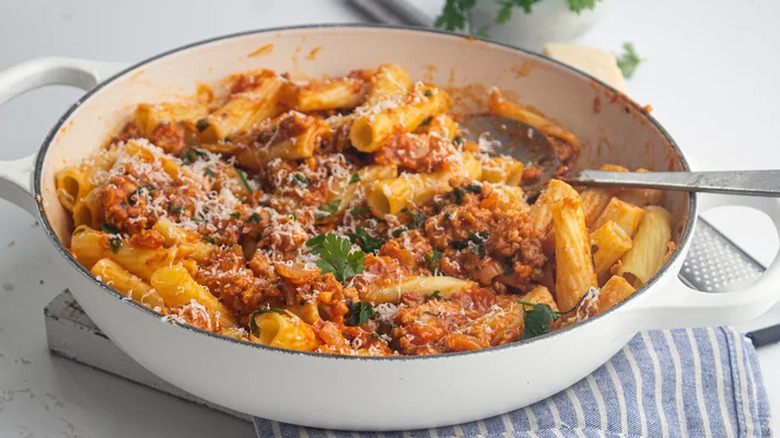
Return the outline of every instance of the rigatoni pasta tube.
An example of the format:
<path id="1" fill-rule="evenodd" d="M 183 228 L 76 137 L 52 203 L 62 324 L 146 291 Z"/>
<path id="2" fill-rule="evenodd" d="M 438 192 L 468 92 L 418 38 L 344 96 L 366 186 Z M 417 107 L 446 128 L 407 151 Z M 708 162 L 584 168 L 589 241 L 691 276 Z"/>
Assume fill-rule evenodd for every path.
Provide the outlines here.
<path id="1" fill-rule="evenodd" d="M 214 143 L 240 131 L 246 130 L 254 124 L 268 118 L 274 117 L 283 110 L 278 105 L 282 83 L 274 72 L 267 70 L 257 75 L 258 86 L 254 88 L 232 96 L 223 106 L 207 116 L 204 123 L 205 127 L 201 133 L 201 140 L 206 143 Z"/>
<path id="2" fill-rule="evenodd" d="M 558 307 L 564 309 L 571 309 L 577 304 L 582 296 L 592 287 L 598 286 L 592 260 L 590 242 L 585 222 L 581 201 L 578 196 L 577 198 L 567 197 L 552 206 L 553 226 L 555 238 L 556 282 L 556 295 Z"/>
<path id="3" fill-rule="evenodd" d="M 461 176 L 471 179 L 478 179 L 481 173 L 481 167 L 478 161 L 473 155 L 464 153 L 462 163 L 454 169 L 431 173 L 404 174 L 396 178 L 377 181 L 372 185 L 367 194 L 367 202 L 373 214 L 378 217 L 383 218 L 388 214 L 398 214 L 405 208 L 413 207 L 431 200 L 437 194 L 450 190 L 449 179 L 456 176 Z"/>
<path id="4" fill-rule="evenodd" d="M 522 179 L 524 167 L 523 163 L 516 160 L 510 157 L 500 156 L 496 157 L 480 157 L 482 168 L 482 173 L 481 180 L 492 183 L 503 183 L 510 186 L 519 186 Z"/>
<path id="5" fill-rule="evenodd" d="M 147 282 L 134 275 L 117 263 L 107 258 L 104 258 L 95 263 L 91 270 L 92 274 L 96 276 L 99 280 L 115 289 L 124 295 L 151 308 L 164 307 L 164 302 L 154 288 Z"/>
<path id="6" fill-rule="evenodd" d="M 475 282 L 446 276 L 414 276 L 406 279 L 400 282 L 382 286 L 376 285 L 370 285 L 368 289 L 362 293 L 361 300 L 369 302 L 373 304 L 390 303 L 399 303 L 404 293 L 415 293 L 425 295 L 431 295 L 438 291 L 440 297 L 446 297 L 475 288 L 477 285 Z"/>
<path id="7" fill-rule="evenodd" d="M 396 131 L 410 132 L 416 129 L 427 118 L 444 112 L 451 106 L 451 100 L 448 94 L 444 91 L 435 87 L 422 85 L 415 88 L 396 105 L 378 112 L 361 116 L 354 121 L 350 129 L 349 136 L 353 146 L 361 152 L 372 152 L 378 150 Z"/>
<path id="8" fill-rule="evenodd" d="M 166 218 L 160 218 L 152 228 L 158 232 L 163 236 L 165 246 L 169 248 L 175 245 L 178 251 L 177 257 L 183 257 L 190 258 L 199 262 L 205 262 L 216 246 L 203 241 L 202 237 L 196 233 L 185 229 L 175 224 Z"/>
<path id="9" fill-rule="evenodd" d="M 288 159 L 300 159 L 312 156 L 315 150 L 326 136 L 330 134 L 330 129 L 324 121 L 315 117 L 292 111 L 281 116 L 272 122 L 270 129 L 273 134 L 265 145 L 258 145 L 254 144 L 242 147 L 235 154 L 236 159 L 239 164 L 249 169 L 258 170 L 265 168 L 267 163 L 277 158 Z M 298 135 L 285 137 L 277 136 L 281 124 L 288 125 L 290 130 L 298 131 Z"/>
<path id="10" fill-rule="evenodd" d="M 593 255 L 594 268 L 598 279 L 604 279 L 609 272 L 610 267 L 620 259 L 632 246 L 632 241 L 630 236 L 618 225 L 613 221 L 609 221 L 591 233 L 590 236 L 591 242 L 595 248 Z"/>
<path id="11" fill-rule="evenodd" d="M 490 111 L 498 115 L 522 122 L 535 128 L 547 135 L 558 138 L 568 143 L 576 150 L 579 148 L 579 141 L 576 135 L 564 129 L 560 126 L 543 117 L 524 108 L 504 100 L 499 89 L 493 88 L 490 93 L 488 106 Z"/>
<path id="12" fill-rule="evenodd" d="M 176 252 L 175 248 L 169 250 L 164 248 L 153 249 L 135 246 L 116 235 L 112 235 L 98 231 L 82 225 L 74 231 L 71 237 L 71 251 L 81 263 L 90 269 L 100 259 L 109 258 L 140 278 L 148 281 L 154 271 L 162 267 L 169 266 L 173 262 Z"/>
<path id="13" fill-rule="evenodd" d="M 580 195 L 582 199 L 585 216 L 586 226 L 591 227 L 592 225 L 602 213 L 610 201 L 611 197 L 607 190 L 599 188 L 588 188 L 581 192 Z"/>
<path id="14" fill-rule="evenodd" d="M 271 310 L 264 313 L 253 315 L 253 321 L 250 322 L 250 340 L 253 342 L 274 347 L 290 349 L 302 351 L 311 351 L 315 349 L 317 345 L 317 340 L 312 328 L 298 317 L 292 316 L 286 312 L 278 313 L 275 311 Z"/>
<path id="15" fill-rule="evenodd" d="M 321 82 L 315 82 L 298 90 L 298 102 L 296 108 L 300 111 L 306 112 L 313 111 L 319 111 L 333 109 L 351 109 L 358 106 L 366 99 L 367 89 L 365 82 L 357 78 L 352 78 L 346 77 L 344 78 L 332 79 Z"/>
<path id="16" fill-rule="evenodd" d="M 394 163 L 389 165 L 374 165 L 362 167 L 356 173 L 358 177 L 358 181 L 352 182 L 352 174 L 341 179 L 332 184 L 329 190 L 328 202 L 336 199 L 340 199 L 338 211 L 333 214 L 338 214 L 349 208 L 356 197 L 377 181 L 392 179 L 397 177 L 397 167 Z"/>
<path id="17" fill-rule="evenodd" d="M 671 214 L 663 208 L 658 206 L 647 206 L 645 210 L 644 216 L 633 239 L 633 247 L 623 256 L 619 274 L 626 278 L 633 287 L 637 288 L 646 283 L 662 266 L 663 260 L 669 249 L 668 245 L 671 240 Z"/>
<path id="18" fill-rule="evenodd" d="M 544 238 L 549 230 L 552 223 L 552 206 L 560 202 L 566 198 L 574 198 L 579 199 L 579 194 L 570 185 L 560 180 L 552 179 L 542 191 L 536 201 L 531 207 L 529 213 L 534 233 L 538 238 Z"/>
<path id="19" fill-rule="evenodd" d="M 184 267 L 177 265 L 158 269 L 151 275 L 150 282 L 168 307 L 174 307 L 187 305 L 193 300 L 204 306 L 209 312 L 218 317 L 225 328 L 236 325 L 228 311 L 221 302 L 204 287 L 196 282 Z"/>
<path id="20" fill-rule="evenodd" d="M 373 106 L 382 101 L 397 96 L 403 96 L 408 92 L 412 85 L 411 80 L 408 74 L 403 68 L 396 64 L 384 64 L 379 66 L 376 72 L 371 78 L 371 87 L 364 106 Z"/>
<path id="21" fill-rule="evenodd" d="M 600 228 L 609 221 L 613 221 L 619 226 L 631 237 L 635 234 L 644 214 L 644 210 L 642 208 L 624 201 L 614 196 L 609 202 L 602 213 L 592 225 L 591 229 Z"/>
<path id="22" fill-rule="evenodd" d="M 171 123 L 184 122 L 195 128 L 198 120 L 208 115 L 208 110 L 206 106 L 198 103 L 190 102 L 164 102 L 155 104 L 148 104 L 144 103 L 137 106 L 135 112 L 135 124 L 144 135 L 149 136 L 156 127 L 161 123 Z"/>
<path id="23" fill-rule="evenodd" d="M 627 280 L 622 277 L 614 275 L 601 287 L 596 301 L 598 313 L 604 312 L 616 304 L 624 300 L 634 293 L 635 288 L 630 285 Z"/>

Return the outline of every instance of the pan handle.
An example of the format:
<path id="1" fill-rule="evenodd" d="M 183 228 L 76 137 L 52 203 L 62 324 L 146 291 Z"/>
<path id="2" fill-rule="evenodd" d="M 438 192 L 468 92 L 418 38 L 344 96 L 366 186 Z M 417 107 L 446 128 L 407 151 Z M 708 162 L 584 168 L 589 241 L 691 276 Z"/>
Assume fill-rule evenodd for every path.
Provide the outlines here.
<path id="1" fill-rule="evenodd" d="M 125 63 L 105 62 L 59 57 L 43 57 L 28 60 L 4 70 L 0 71 L 0 105 L 18 95 L 48 85 L 70 85 L 87 90 L 129 65 Z M 35 216 L 35 206 L 32 181 L 37 153 L 20 159 L 6 161 L 0 160 L 0 198 L 8 200 Z"/>
<path id="2" fill-rule="evenodd" d="M 631 331 L 727 325 L 745 322 L 760 316 L 780 300 L 780 254 L 776 254 L 774 259 L 765 272 L 753 284 L 742 290 L 720 293 L 710 293 L 694 290 L 683 283 L 676 274 L 665 283 L 660 283 L 656 286 L 659 290 L 644 295 L 634 307 L 628 306 L 623 315 L 627 316 L 626 324 Z M 702 211 L 722 206 L 746 206 L 763 212 L 769 216 L 780 235 L 780 199 L 751 197 L 728 195 L 698 195 Z"/>

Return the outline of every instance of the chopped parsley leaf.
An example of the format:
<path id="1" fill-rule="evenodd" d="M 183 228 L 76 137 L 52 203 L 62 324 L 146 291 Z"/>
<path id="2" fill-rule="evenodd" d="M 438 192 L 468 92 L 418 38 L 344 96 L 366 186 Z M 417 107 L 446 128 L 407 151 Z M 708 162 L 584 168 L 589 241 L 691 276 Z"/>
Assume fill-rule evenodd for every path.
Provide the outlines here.
<path id="1" fill-rule="evenodd" d="M 453 138 L 453 143 L 455 146 L 459 146 L 463 144 L 463 139 L 461 136 L 457 136 Z"/>
<path id="2" fill-rule="evenodd" d="M 350 210 L 350 214 L 353 216 L 358 216 L 368 211 L 369 209 L 368 207 L 362 206 L 360 207 L 356 207 Z"/>
<path id="3" fill-rule="evenodd" d="M 231 213 L 230 216 L 237 219 L 241 217 L 241 213 L 239 212 L 233 212 L 235 213 Z"/>
<path id="4" fill-rule="evenodd" d="M 433 119 L 433 117 L 432 116 L 428 116 L 423 120 L 419 126 L 426 126 L 430 124 Z"/>
<path id="5" fill-rule="evenodd" d="M 244 172 L 240 169 L 236 169 L 236 171 L 243 185 L 251 196 L 252 192 L 253 194 L 253 191 L 248 181 Z"/>
<path id="6" fill-rule="evenodd" d="M 81 227 L 76 229 L 75 229 L 72 235 L 77 235 L 82 233 L 86 231 L 86 227 Z"/>
<path id="7" fill-rule="evenodd" d="M 210 124 L 209 120 L 205 118 L 200 118 L 202 119 L 197 120 L 195 126 L 198 131 L 201 132 L 205 131 L 210 125 Z"/>
<path id="8" fill-rule="evenodd" d="M 360 181 L 361 179 L 359 174 L 357 173 L 353 173 L 349 181 L 350 184 L 356 183 Z"/>
<path id="9" fill-rule="evenodd" d="M 425 221 L 425 217 L 422 212 L 418 211 L 413 213 L 407 208 L 403 208 L 402 212 L 411 218 L 414 228 L 419 228 L 423 225 Z"/>
<path id="10" fill-rule="evenodd" d="M 308 240 L 305 244 L 312 248 L 312 253 L 320 256 L 320 260 L 316 260 L 315 264 L 321 269 L 323 274 L 329 273 L 333 273 L 334 277 L 344 285 L 348 279 L 362 272 L 364 268 L 363 263 L 365 259 L 365 254 L 361 251 L 352 251 L 352 244 L 348 238 L 338 236 L 332 233 L 326 234 L 320 234 Z"/>
<path id="11" fill-rule="evenodd" d="M 463 189 L 459 187 L 455 187 L 453 188 L 453 192 L 455 199 L 455 200 L 458 205 L 462 204 L 462 203 L 464 199 L 465 193 Z"/>
<path id="12" fill-rule="evenodd" d="M 337 212 L 340 206 L 341 200 L 337 198 L 325 204 L 321 205 L 316 209 L 318 210 L 315 214 L 315 219 L 323 219 L 331 216 Z"/>
<path id="13" fill-rule="evenodd" d="M 366 232 L 364 228 L 358 226 L 355 233 L 346 233 L 353 244 L 357 244 L 366 253 L 376 253 L 384 243 L 384 239 L 373 237 Z"/>
<path id="14" fill-rule="evenodd" d="M 122 241 L 120 237 L 116 235 L 113 235 L 108 241 L 113 253 L 117 253 L 119 249 L 120 249 L 122 245 Z"/>
<path id="15" fill-rule="evenodd" d="M 105 223 L 107 224 L 102 225 L 100 229 L 102 232 L 110 234 L 118 234 L 119 232 L 115 225 L 109 223 Z"/>
<path id="16" fill-rule="evenodd" d="M 214 244 L 216 243 L 216 241 L 213 237 L 208 235 L 204 235 L 202 238 L 202 240 L 209 243 Z"/>
<path id="17" fill-rule="evenodd" d="M 216 173 L 209 167 L 206 167 L 205 170 L 206 174 L 211 177 L 216 177 Z"/>
<path id="18" fill-rule="evenodd" d="M 246 222 L 254 224 L 259 224 L 262 220 L 262 218 L 258 213 L 254 212 L 246 219 Z"/>
<path id="19" fill-rule="evenodd" d="M 288 181 L 294 182 L 302 186 L 311 186 L 313 183 L 311 179 L 307 177 L 300 173 L 292 173 L 288 179 Z"/>
<path id="20" fill-rule="evenodd" d="M 423 94 L 427 97 L 433 97 L 433 93 L 430 89 L 426 89 Z"/>
<path id="21" fill-rule="evenodd" d="M 366 323 L 375 312 L 373 305 L 369 303 L 360 301 L 348 304 L 349 310 L 345 317 L 345 324 L 349 326 L 358 326 Z"/>

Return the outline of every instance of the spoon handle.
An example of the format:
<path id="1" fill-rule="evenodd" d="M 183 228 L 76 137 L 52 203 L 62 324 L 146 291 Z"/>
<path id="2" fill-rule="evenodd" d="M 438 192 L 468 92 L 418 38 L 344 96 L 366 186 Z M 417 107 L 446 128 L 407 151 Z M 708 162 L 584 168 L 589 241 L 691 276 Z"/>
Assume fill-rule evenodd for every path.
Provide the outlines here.
<path id="1" fill-rule="evenodd" d="M 582 170 L 577 177 L 568 179 L 569 182 L 588 186 L 614 186 L 648 188 L 697 192 L 723 193 L 750 196 L 780 197 L 780 170 L 717 171 L 699 172 L 616 172 L 589 170 Z"/>

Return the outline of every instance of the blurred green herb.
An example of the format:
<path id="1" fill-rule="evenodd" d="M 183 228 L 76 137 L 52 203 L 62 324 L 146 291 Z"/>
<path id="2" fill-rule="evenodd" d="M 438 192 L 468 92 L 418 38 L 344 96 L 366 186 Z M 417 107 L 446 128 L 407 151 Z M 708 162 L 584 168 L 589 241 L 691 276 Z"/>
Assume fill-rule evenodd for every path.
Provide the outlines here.
<path id="1" fill-rule="evenodd" d="M 488 37 L 489 25 L 484 25 L 477 29 L 473 21 L 473 10 L 478 0 L 446 0 L 442 11 L 435 21 L 435 26 L 451 31 L 464 30 L 469 34 L 482 37 Z M 494 23 L 500 25 L 506 23 L 511 17 L 514 8 L 521 8 L 525 14 L 531 14 L 533 5 L 543 0 L 492 0 L 500 6 L 498 13 L 494 19 Z M 578 14 L 585 9 L 594 9 L 600 0 L 566 0 L 570 10 Z"/>
<path id="2" fill-rule="evenodd" d="M 631 42 L 624 42 L 623 47 L 624 51 L 621 55 L 617 56 L 617 63 L 622 72 L 623 76 L 627 79 L 633 76 L 636 69 L 642 60 L 637 54 L 633 45 Z"/>

